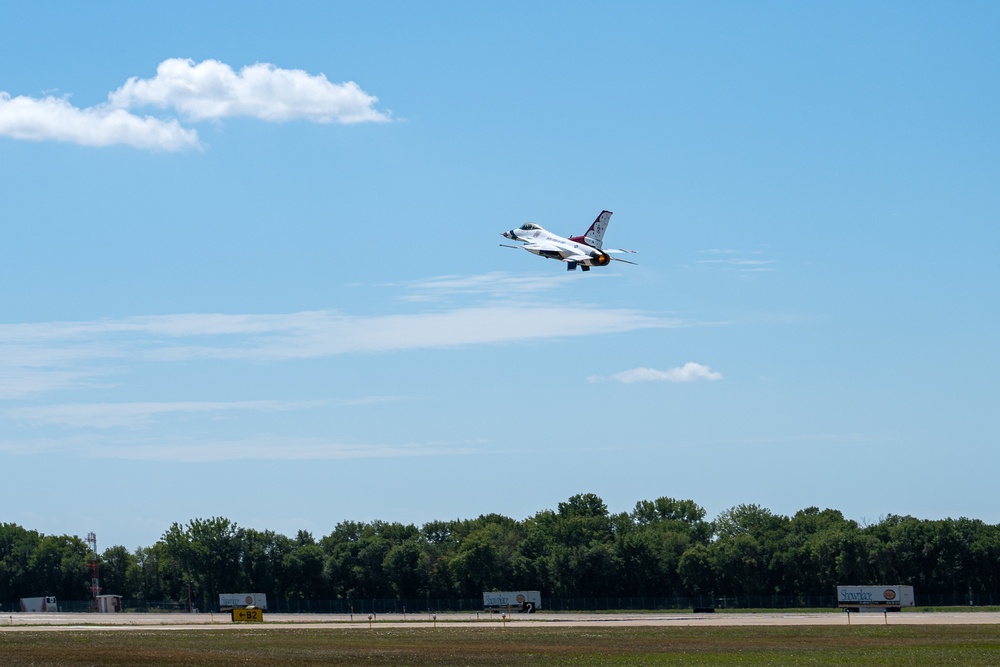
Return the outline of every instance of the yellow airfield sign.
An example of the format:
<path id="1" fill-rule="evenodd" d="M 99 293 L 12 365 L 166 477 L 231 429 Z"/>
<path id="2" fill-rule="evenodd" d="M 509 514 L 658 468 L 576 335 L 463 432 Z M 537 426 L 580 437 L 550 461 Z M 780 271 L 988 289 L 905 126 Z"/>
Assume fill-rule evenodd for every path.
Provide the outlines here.
<path id="1" fill-rule="evenodd" d="M 234 608 L 232 611 L 232 622 L 263 622 L 263 610 L 259 608 Z"/>

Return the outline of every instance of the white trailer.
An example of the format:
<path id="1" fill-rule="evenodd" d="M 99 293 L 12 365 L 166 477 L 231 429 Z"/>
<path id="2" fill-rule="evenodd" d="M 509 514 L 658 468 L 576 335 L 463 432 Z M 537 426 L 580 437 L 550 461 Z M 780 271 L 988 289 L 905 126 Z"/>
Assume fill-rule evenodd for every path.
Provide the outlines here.
<path id="1" fill-rule="evenodd" d="M 20 611 L 25 612 L 58 612 L 57 598 L 53 596 L 45 596 L 43 597 L 20 598 Z"/>
<path id="2" fill-rule="evenodd" d="M 837 592 L 838 606 L 846 611 L 854 612 L 867 611 L 875 611 L 879 612 L 890 611 L 898 612 L 903 607 L 911 607 L 915 606 L 913 587 L 906 585 L 887 585 L 883 586 L 837 586 Z"/>
<path id="3" fill-rule="evenodd" d="M 542 608 L 540 591 L 510 591 L 506 592 L 483 592 L 483 604 L 485 609 L 496 611 L 515 611 L 523 613 L 531 613 Z"/>
<path id="4" fill-rule="evenodd" d="M 235 608 L 239 608 L 254 607 L 266 610 L 267 606 L 266 594 L 260 593 L 240 593 L 236 594 L 228 593 L 219 594 L 219 605 L 221 610 L 229 610 Z"/>
<path id="5" fill-rule="evenodd" d="M 122 599 L 121 595 L 106 594 L 94 596 L 98 613 L 122 613 L 122 607 L 121 603 Z"/>

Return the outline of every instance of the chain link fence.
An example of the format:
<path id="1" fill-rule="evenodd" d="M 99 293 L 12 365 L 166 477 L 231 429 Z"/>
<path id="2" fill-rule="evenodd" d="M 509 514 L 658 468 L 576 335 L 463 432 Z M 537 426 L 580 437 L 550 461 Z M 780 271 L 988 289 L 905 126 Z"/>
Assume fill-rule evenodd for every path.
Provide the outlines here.
<path id="1" fill-rule="evenodd" d="M 690 611 L 694 609 L 788 609 L 837 608 L 836 595 L 824 596 L 740 596 L 553 598 L 542 598 L 542 611 L 565 612 L 659 611 Z M 342 599 L 315 600 L 301 599 L 280 600 L 268 598 L 268 611 L 272 613 L 320 613 L 349 615 L 388 614 L 429 614 L 447 612 L 483 612 L 482 598 L 462 599 Z M 923 594 L 916 593 L 916 607 L 980 607 L 1000 605 L 1000 594 Z M 122 611 L 136 613 L 185 613 L 189 611 L 187 602 L 132 600 L 122 600 Z M 60 612 L 90 612 L 95 608 L 91 600 L 58 602 Z M 200 600 L 193 603 L 195 610 L 202 612 L 220 612 L 217 602 L 213 604 Z M 16 612 L 20 610 L 19 601 L 0 603 L 0 611 Z"/>

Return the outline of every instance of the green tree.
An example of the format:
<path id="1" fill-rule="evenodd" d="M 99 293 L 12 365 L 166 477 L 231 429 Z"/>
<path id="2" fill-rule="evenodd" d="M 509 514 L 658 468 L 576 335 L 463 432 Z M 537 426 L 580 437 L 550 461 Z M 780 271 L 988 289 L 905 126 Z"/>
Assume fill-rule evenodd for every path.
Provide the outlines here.
<path id="1" fill-rule="evenodd" d="M 864 544 L 857 524 L 844 518 L 841 512 L 830 509 L 821 511 L 815 507 L 809 507 L 796 513 L 788 524 L 786 536 L 778 558 L 782 574 L 779 591 L 787 595 L 832 595 L 836 585 L 858 582 L 854 577 L 866 571 L 870 555 L 867 551 L 871 545 Z"/>
<path id="2" fill-rule="evenodd" d="M 454 557 L 448 564 L 460 596 L 466 598 L 478 596 L 484 591 L 508 589 L 510 579 L 509 572 L 505 572 L 504 563 L 498 541 L 501 536 L 500 528 L 494 524 L 480 529 L 469 535 L 460 545 Z"/>
<path id="3" fill-rule="evenodd" d="M 955 529 L 961 536 L 961 540 L 965 547 L 964 567 L 966 575 L 964 585 L 967 585 L 969 594 L 980 594 L 1000 591 L 1000 527 L 986 524 L 980 520 L 961 518 L 955 522 Z"/>
<path id="4" fill-rule="evenodd" d="M 13 600 L 36 595 L 36 583 L 28 579 L 27 569 L 29 560 L 41 541 L 41 535 L 35 531 L 28 530 L 16 524 L 3 522 L 0 526 L 0 601 Z"/>
<path id="5" fill-rule="evenodd" d="M 387 553 L 383 563 L 383 568 L 397 598 L 402 599 L 413 599 L 427 596 L 430 579 L 429 557 L 418 540 L 413 538 L 393 546 Z"/>
<path id="6" fill-rule="evenodd" d="M 679 500 L 667 497 L 660 497 L 653 501 L 638 501 L 631 515 L 633 521 L 636 525 L 643 526 L 666 523 L 679 528 L 684 528 L 693 542 L 707 543 L 712 533 L 712 525 L 705 520 L 706 513 L 704 509 L 691 500 Z"/>
<path id="7" fill-rule="evenodd" d="M 324 573 L 325 562 L 326 558 L 322 548 L 318 544 L 308 542 L 294 546 L 284 555 L 282 562 L 282 570 L 288 582 L 285 588 L 285 596 L 294 599 L 319 599 L 327 597 L 327 589 Z"/>
<path id="8" fill-rule="evenodd" d="M 86 600 L 89 596 L 90 577 L 86 565 L 89 551 L 87 546 L 79 537 L 61 536 L 43 536 L 29 557 L 25 573 L 25 579 L 37 592 L 33 595 L 53 595 L 64 600 Z"/>
<path id="9" fill-rule="evenodd" d="M 681 590 L 688 595 L 712 595 L 717 592 L 717 574 L 711 550 L 705 544 L 697 543 L 688 548 L 681 556 L 678 563 L 678 572 L 681 582 Z"/>
<path id="10" fill-rule="evenodd" d="M 579 494 L 571 497 L 567 502 L 558 503 L 558 512 L 548 526 L 554 541 L 566 547 L 588 546 L 594 543 L 612 543 L 614 538 L 611 520 L 606 506 L 602 499 L 593 494 Z"/>
<path id="11" fill-rule="evenodd" d="M 136 597 L 150 601 L 157 601 L 178 600 L 179 598 L 171 593 L 174 588 L 171 582 L 182 581 L 183 577 L 180 571 L 180 564 L 166 554 L 165 545 L 161 540 L 149 547 L 139 547 L 134 553 L 139 583 Z"/>
<path id="12" fill-rule="evenodd" d="M 126 598 L 139 598 L 142 591 L 142 579 L 136 555 L 123 546 L 118 545 L 106 548 L 99 560 L 100 566 L 99 574 L 102 593 L 121 595 Z"/>
<path id="13" fill-rule="evenodd" d="M 286 570 L 285 558 L 294 548 L 291 540 L 270 530 L 262 531 L 251 529 L 243 529 L 242 539 L 241 574 L 240 590 L 251 592 L 262 592 L 280 599 L 285 599 L 291 596 L 288 588 L 294 584 Z"/>
<path id="14" fill-rule="evenodd" d="M 637 527 L 623 535 L 616 543 L 617 559 L 621 565 L 620 589 L 622 593 L 631 596 L 667 596 L 678 595 L 683 587 L 678 572 L 680 560 L 691 544 L 690 532 L 668 521 Z"/>
<path id="15" fill-rule="evenodd" d="M 218 594 L 238 591 L 242 577 L 241 561 L 243 532 L 237 525 L 224 518 L 214 517 L 210 519 L 193 519 L 184 528 L 175 522 L 162 537 L 167 558 L 178 565 L 179 578 L 171 578 L 171 597 L 178 600 L 186 599 L 186 585 L 191 584 L 193 597 L 205 608 L 214 608 L 218 603 Z"/>
<path id="16" fill-rule="evenodd" d="M 784 594 L 782 583 L 784 578 L 782 557 L 787 538 L 789 521 L 787 517 L 775 515 L 768 509 L 753 504 L 736 506 L 721 513 L 713 523 L 713 529 L 718 539 L 710 545 L 719 585 L 717 592 L 722 594 L 753 595 L 767 595 Z"/>

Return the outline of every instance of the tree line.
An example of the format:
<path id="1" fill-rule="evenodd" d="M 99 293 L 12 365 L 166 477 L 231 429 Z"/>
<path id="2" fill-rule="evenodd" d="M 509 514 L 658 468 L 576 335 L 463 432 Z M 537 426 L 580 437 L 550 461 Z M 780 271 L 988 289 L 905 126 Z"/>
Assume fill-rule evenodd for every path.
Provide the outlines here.
<path id="1" fill-rule="evenodd" d="M 861 525 L 833 509 L 806 508 L 788 517 L 751 503 L 734 506 L 710 521 L 696 502 L 665 497 L 637 502 L 633 511 L 611 514 L 601 497 L 584 493 L 521 521 L 494 513 L 470 519 L 432 521 L 420 527 L 388 522 L 340 522 L 329 535 L 317 539 L 304 530 L 293 537 L 239 526 L 225 518 L 194 519 L 183 525 L 174 522 L 154 545 L 130 550 L 118 544 L 98 555 L 102 591 L 130 599 L 188 601 L 188 590 L 203 609 L 213 607 L 219 593 L 262 592 L 281 600 L 476 598 L 491 590 L 540 590 L 545 597 L 580 598 L 595 597 L 752 596 L 829 596 L 839 584 L 911 584 L 922 594 L 1000 594 L 1000 527 L 968 518 L 933 520 L 891 515 L 869 525 Z M 54 595 L 63 600 L 87 600 L 90 594 L 89 546 L 76 536 L 47 536 L 11 523 L 0 524 L 0 603 L 39 595 Z"/>

